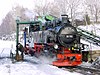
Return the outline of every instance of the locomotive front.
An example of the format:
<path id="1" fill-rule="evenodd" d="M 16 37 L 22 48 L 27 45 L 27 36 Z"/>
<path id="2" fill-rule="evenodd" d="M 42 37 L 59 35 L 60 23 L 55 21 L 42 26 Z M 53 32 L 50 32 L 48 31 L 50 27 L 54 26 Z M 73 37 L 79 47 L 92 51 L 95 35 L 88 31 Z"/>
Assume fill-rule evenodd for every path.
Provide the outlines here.
<path id="1" fill-rule="evenodd" d="M 57 37 L 60 44 L 65 47 L 69 47 L 70 45 L 74 44 L 75 39 L 76 41 L 77 36 L 77 32 L 76 28 L 69 24 L 65 23 L 63 27 L 61 27 L 59 31 L 57 36 L 59 37 Z"/>
<path id="2" fill-rule="evenodd" d="M 63 46 L 68 48 L 69 47 L 75 44 L 76 43 L 80 43 L 79 39 L 80 41 L 78 34 L 76 33 L 78 33 L 75 27 L 70 24 L 68 17 L 64 16 L 63 18 L 62 16 L 62 20 L 60 24 L 58 25 L 60 26 L 55 27 L 55 32 L 57 33 L 56 36 L 57 34 L 56 38 L 59 44 Z"/>
<path id="3" fill-rule="evenodd" d="M 53 62 L 53 65 L 58 66 L 76 66 L 81 64 L 82 63 L 81 59 L 82 60 L 81 50 L 80 37 L 78 34 L 78 33 L 75 27 L 71 25 L 68 21 L 67 17 L 64 17 L 64 19 L 62 19 L 62 23 L 58 26 L 55 28 L 55 30 L 57 34 L 57 36 L 56 37 L 59 44 L 58 45 L 59 47 L 55 47 L 56 50 L 58 48 L 57 59 L 57 60 Z"/>

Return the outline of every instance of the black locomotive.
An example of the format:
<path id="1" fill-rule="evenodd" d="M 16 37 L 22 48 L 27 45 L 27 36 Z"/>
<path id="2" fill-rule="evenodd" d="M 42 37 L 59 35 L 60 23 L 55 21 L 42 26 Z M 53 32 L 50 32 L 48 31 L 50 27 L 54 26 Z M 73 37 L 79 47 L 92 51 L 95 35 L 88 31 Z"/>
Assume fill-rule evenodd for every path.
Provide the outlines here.
<path id="1" fill-rule="evenodd" d="M 31 47 L 35 49 L 33 49 L 34 51 L 34 53 L 39 54 L 43 53 L 43 51 L 44 53 L 46 49 L 48 53 L 48 57 L 51 54 L 55 53 L 56 55 L 56 59 L 57 57 L 56 61 L 53 62 L 53 65 L 60 66 L 76 66 L 82 63 L 82 58 L 81 51 L 83 48 L 82 44 L 80 42 L 80 36 L 79 36 L 77 31 L 75 27 L 71 25 L 70 21 L 69 20 L 67 15 L 62 15 L 62 18 L 53 20 L 54 21 L 51 21 L 47 19 L 46 20 L 48 21 L 43 24 L 42 25 L 42 30 L 41 27 L 39 24 L 34 25 L 30 25 L 29 30 L 29 41 L 34 44 L 31 45 L 34 47 Z"/>

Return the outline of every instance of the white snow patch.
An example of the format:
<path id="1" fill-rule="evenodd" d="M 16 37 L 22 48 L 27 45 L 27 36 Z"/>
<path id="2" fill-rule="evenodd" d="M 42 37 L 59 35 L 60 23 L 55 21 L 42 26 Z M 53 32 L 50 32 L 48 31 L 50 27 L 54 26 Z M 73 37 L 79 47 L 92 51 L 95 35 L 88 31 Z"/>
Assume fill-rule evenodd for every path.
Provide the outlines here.
<path id="1" fill-rule="evenodd" d="M 21 62 L 17 62 L 13 64 L 12 64 L 10 59 L 9 58 L 5 58 L 5 56 L 4 58 L 0 58 L 0 75 L 68 75 L 66 74 L 71 75 L 82 75 L 82 74 L 74 72 L 70 73 L 72 72 L 61 70 L 63 69 L 60 69 L 57 67 L 50 65 L 46 62 L 47 63 L 42 63 L 45 62 L 45 58 L 43 59 L 39 59 L 35 57 L 33 57 L 25 56 L 25 61 Z M 10 49 L 15 49 L 16 45 L 15 42 L 9 41 L 4 41 L 0 40 L 0 46 L 1 44 L 0 49 L 1 53 L 3 48 L 4 49 L 6 50 L 3 52 L 3 55 L 6 56 L 7 55 L 8 57 Z M 13 47 L 10 46 L 13 45 Z"/>
<path id="2" fill-rule="evenodd" d="M 20 63 L 22 62 L 14 64 L 8 64 L 0 65 L 0 75 L 67 75 L 65 74 L 72 75 L 81 75 L 81 74 L 73 72 L 74 73 L 71 73 L 67 71 L 62 70 L 54 66 L 49 65 L 45 64 L 47 65 L 42 64 L 38 64 L 38 65 L 31 64 L 24 62 Z"/>
<path id="3" fill-rule="evenodd" d="M 0 40 L 0 48 L 11 48 L 13 45 L 13 48 L 16 48 L 16 42 L 14 41 L 8 41 Z"/>
<path id="4" fill-rule="evenodd" d="M 85 25 L 87 26 L 81 25 L 83 26 L 77 26 L 82 29 L 90 32 L 90 33 L 94 33 L 95 35 L 100 36 L 100 24 L 93 24 L 89 25 Z"/>
<path id="5" fill-rule="evenodd" d="M 3 56 L 7 57 L 5 56 L 10 56 L 10 51 L 12 50 L 14 52 L 16 48 L 16 44 L 15 41 L 6 41 L 0 40 L 0 57 L 5 57 Z"/>
<path id="6" fill-rule="evenodd" d="M 86 67 L 91 67 L 92 64 L 88 62 L 81 62 L 83 63 L 79 66 Z"/>
<path id="7" fill-rule="evenodd" d="M 100 47 L 95 45 L 91 44 L 88 42 L 82 39 L 81 38 L 81 43 L 86 44 L 90 47 L 88 47 L 83 51 L 88 51 L 91 50 L 89 51 L 94 50 L 100 50 Z"/>

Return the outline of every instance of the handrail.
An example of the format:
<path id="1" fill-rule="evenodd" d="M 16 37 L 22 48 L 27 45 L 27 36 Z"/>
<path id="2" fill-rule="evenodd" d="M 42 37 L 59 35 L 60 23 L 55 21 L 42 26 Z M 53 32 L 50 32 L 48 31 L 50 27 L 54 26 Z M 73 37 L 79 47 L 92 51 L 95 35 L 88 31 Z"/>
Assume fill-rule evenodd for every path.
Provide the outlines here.
<path id="1" fill-rule="evenodd" d="M 79 28 L 76 29 L 78 30 L 85 33 L 89 34 L 89 35 L 100 39 L 100 36 L 95 35 L 89 32 Z"/>
<path id="2" fill-rule="evenodd" d="M 79 28 L 78 29 L 79 31 L 78 32 L 82 39 L 84 39 L 91 43 L 95 44 L 96 45 L 100 46 L 100 39 L 99 41 L 100 37 L 88 32 L 89 31 L 85 31 Z"/>

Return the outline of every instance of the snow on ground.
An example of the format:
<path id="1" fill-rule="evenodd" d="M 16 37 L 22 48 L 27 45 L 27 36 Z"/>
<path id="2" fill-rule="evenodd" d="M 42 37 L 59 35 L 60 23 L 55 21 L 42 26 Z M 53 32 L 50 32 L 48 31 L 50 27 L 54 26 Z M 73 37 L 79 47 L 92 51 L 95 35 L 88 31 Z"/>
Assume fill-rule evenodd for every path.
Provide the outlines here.
<path id="1" fill-rule="evenodd" d="M 77 73 L 71 73 L 67 71 L 62 70 L 54 66 L 49 65 L 45 64 L 32 64 L 25 62 L 19 62 L 15 64 L 6 64 L 0 65 L 0 75 L 67 75 L 65 74 L 72 75 L 81 75 Z"/>
<path id="2" fill-rule="evenodd" d="M 39 59 L 35 57 L 33 57 L 25 56 L 25 61 L 23 62 L 17 62 L 13 64 L 12 63 L 10 59 L 8 58 L 3 57 L 5 56 L 9 56 L 10 51 L 11 49 L 15 50 L 16 44 L 15 46 L 15 42 L 9 41 L 4 41 L 0 40 L 0 75 L 68 75 L 66 74 L 71 75 L 81 75 L 80 73 L 72 72 L 72 73 L 68 71 L 63 71 L 65 70 L 60 69 L 57 67 L 51 65 L 47 63 L 47 58 L 46 60 L 42 58 L 43 59 Z M 44 62 L 46 61 L 46 63 L 42 63 Z"/>
<path id="3" fill-rule="evenodd" d="M 82 26 L 77 26 L 82 29 L 90 32 L 90 33 L 94 33 L 95 35 L 100 36 L 100 24 L 90 24 L 92 25 Z"/>
<path id="4" fill-rule="evenodd" d="M 88 45 L 88 46 L 90 46 L 85 49 L 86 51 L 89 50 L 100 50 L 100 46 L 97 46 L 93 44 L 91 44 L 88 42 L 82 39 L 81 38 L 81 43 Z"/>
<path id="5" fill-rule="evenodd" d="M 88 68 L 97 69 L 99 70 L 100 68 L 100 56 L 96 58 L 96 60 L 91 63 L 87 62 L 83 62 L 80 66 Z"/>
<path id="6" fill-rule="evenodd" d="M 11 48 L 13 45 L 13 48 L 17 48 L 16 47 L 15 45 L 17 44 L 13 41 L 6 41 L 0 40 L 0 48 Z"/>
<path id="7" fill-rule="evenodd" d="M 0 57 L 3 56 L 1 57 L 6 56 L 8 56 L 10 53 L 11 48 L 13 50 L 17 49 L 16 48 L 16 43 L 12 41 L 6 41 L 0 40 Z"/>
<path id="8" fill-rule="evenodd" d="M 86 67 L 91 67 L 92 65 L 92 64 L 88 62 L 84 62 L 79 66 Z"/>

